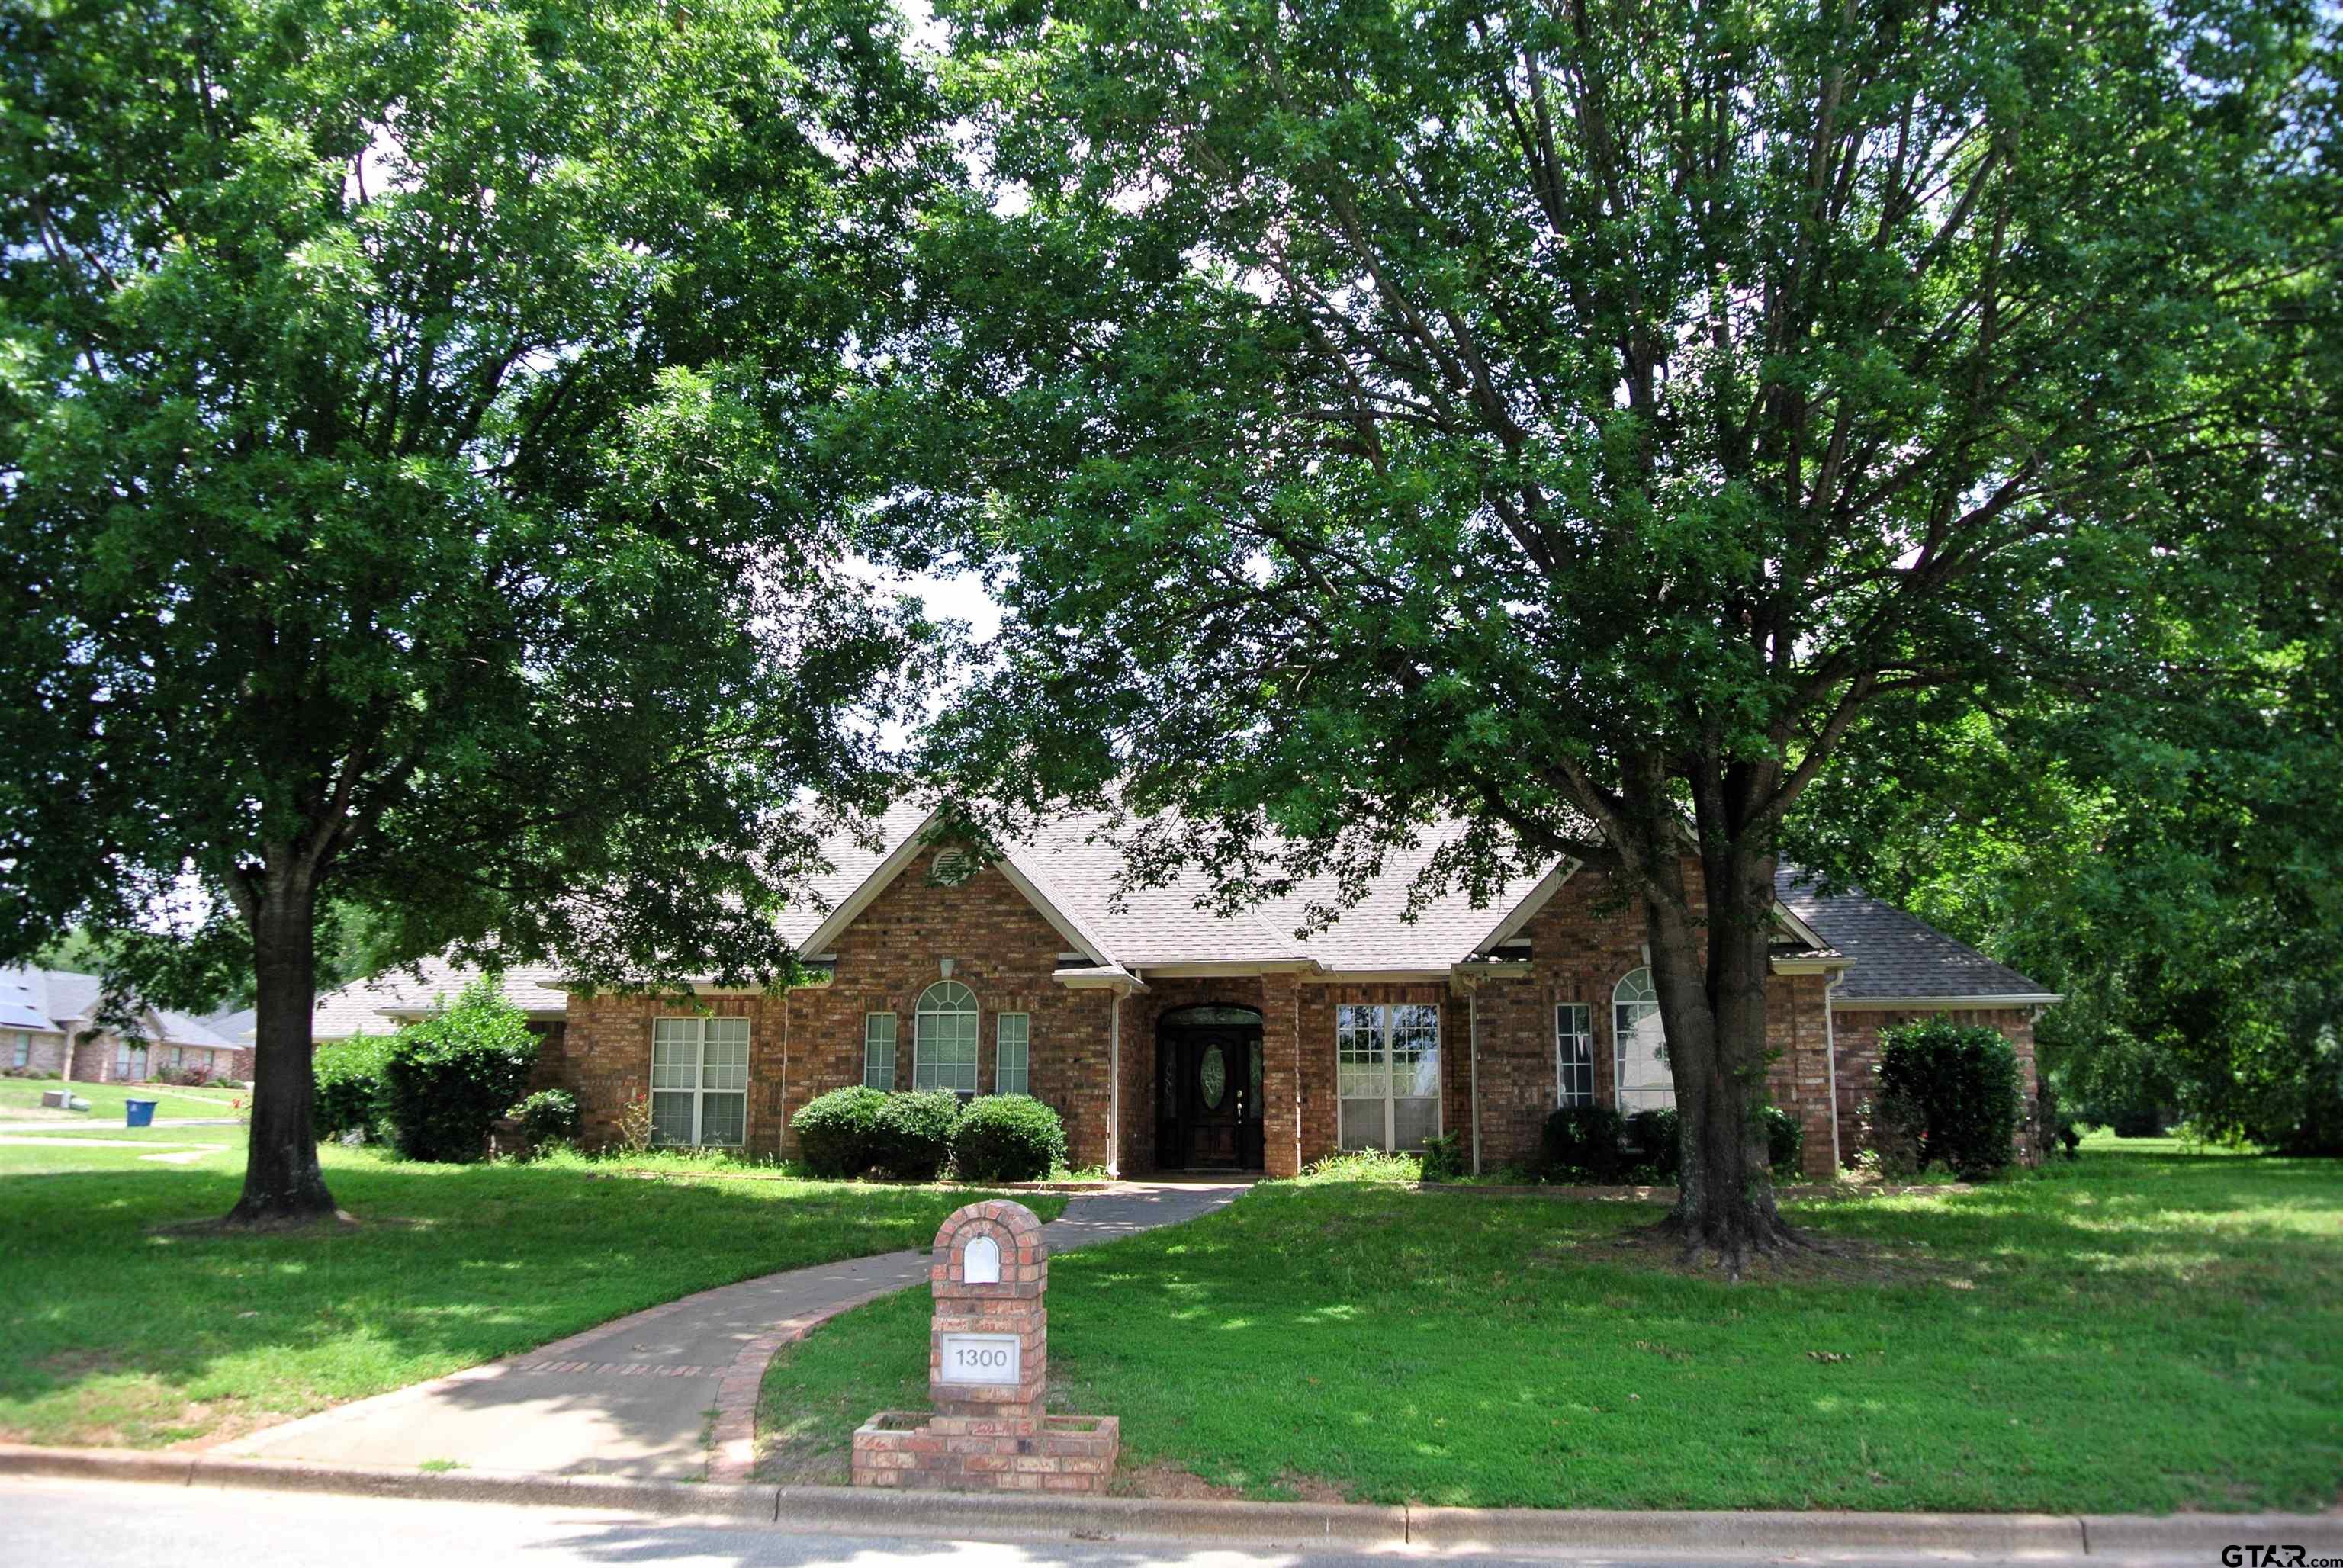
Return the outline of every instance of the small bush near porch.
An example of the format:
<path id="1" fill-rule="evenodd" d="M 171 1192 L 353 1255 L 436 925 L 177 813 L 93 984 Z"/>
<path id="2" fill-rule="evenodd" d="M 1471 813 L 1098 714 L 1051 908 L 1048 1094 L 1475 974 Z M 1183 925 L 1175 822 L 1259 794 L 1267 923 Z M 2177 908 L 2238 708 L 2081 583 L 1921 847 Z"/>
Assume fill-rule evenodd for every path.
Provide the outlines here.
<path id="1" fill-rule="evenodd" d="M 1225 1489 L 1230 1494 L 1483 1505 L 2069 1511 L 2315 1509 L 2332 1505 L 2343 1467 L 2343 1165 L 2094 1141 L 2077 1161 L 1964 1194 L 1805 1203 L 1795 1218 L 1844 1251 L 1737 1285 L 1684 1272 L 1622 1234 L 1657 1215 L 1650 1206 L 1441 1193 L 1328 1181 L 1270 1184 L 1212 1219 L 1052 1260 L 1050 1309 L 1053 1406 L 1121 1417 L 1125 1491 Z M 876 1409 L 924 1406 L 927 1292 L 916 1290 L 840 1318 L 774 1363 L 759 1423 L 768 1474 L 794 1480 L 843 1480 L 850 1429 Z"/>

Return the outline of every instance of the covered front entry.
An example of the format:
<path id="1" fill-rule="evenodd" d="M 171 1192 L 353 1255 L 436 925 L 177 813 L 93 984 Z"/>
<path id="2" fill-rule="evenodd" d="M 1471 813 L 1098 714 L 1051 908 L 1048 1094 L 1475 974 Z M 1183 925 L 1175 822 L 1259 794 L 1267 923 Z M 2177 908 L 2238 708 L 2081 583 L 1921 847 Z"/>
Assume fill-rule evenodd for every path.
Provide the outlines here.
<path id="1" fill-rule="evenodd" d="M 1262 1013 L 1251 1007 L 1216 1004 L 1175 1008 L 1160 1016 L 1157 1040 L 1158 1169 L 1258 1171 L 1263 1168 Z"/>

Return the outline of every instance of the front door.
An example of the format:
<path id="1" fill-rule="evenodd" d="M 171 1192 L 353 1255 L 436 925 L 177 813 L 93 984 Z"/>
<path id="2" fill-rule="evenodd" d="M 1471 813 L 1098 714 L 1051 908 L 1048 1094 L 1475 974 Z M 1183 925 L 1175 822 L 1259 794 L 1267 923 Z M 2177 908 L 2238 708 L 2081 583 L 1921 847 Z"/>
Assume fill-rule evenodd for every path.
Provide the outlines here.
<path id="1" fill-rule="evenodd" d="M 1262 1166 L 1261 1029 L 1258 1015 L 1239 1008 L 1192 1008 L 1165 1015 L 1159 1032 L 1159 1168 L 1170 1170 L 1259 1170 Z"/>

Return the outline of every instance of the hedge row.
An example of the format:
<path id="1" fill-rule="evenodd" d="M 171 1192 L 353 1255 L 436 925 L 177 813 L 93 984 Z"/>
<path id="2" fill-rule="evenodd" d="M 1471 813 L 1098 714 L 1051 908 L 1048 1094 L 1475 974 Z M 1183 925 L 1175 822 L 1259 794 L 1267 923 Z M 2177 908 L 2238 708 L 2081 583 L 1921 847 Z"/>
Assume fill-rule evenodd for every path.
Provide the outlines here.
<path id="1" fill-rule="evenodd" d="M 1611 1106 L 1590 1103 L 1562 1108 L 1549 1115 L 1544 1130 L 1542 1175 L 1549 1181 L 1603 1185 L 1627 1183 L 1670 1184 L 1681 1172 L 1681 1118 L 1674 1109 L 1654 1109 L 1625 1115 Z M 1772 1173 L 1778 1179 L 1792 1180 L 1799 1174 L 1804 1134 L 1797 1118 L 1770 1103 L 1759 1108 Z"/>
<path id="2" fill-rule="evenodd" d="M 961 1181 L 1041 1181 L 1068 1159 L 1062 1121 L 1053 1108 L 1024 1095 L 979 1097 L 963 1107 L 955 1094 L 939 1091 L 890 1093 L 856 1085 L 830 1091 L 809 1101 L 790 1121 L 806 1163 L 818 1177 L 844 1178 L 878 1171 L 900 1179 L 930 1181 L 950 1168 Z"/>

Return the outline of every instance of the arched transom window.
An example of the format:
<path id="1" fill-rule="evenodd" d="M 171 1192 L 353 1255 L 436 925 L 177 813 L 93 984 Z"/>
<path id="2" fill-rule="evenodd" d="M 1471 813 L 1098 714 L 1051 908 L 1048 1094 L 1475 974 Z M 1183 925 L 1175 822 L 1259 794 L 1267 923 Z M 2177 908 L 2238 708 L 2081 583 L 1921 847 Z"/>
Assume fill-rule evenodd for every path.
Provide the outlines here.
<path id="1" fill-rule="evenodd" d="M 1614 990 L 1614 1062 L 1617 1103 L 1624 1113 L 1674 1106 L 1675 1099 L 1655 990 L 1648 968 L 1640 968 L 1623 977 Z"/>
<path id="2" fill-rule="evenodd" d="M 940 1089 L 971 1095 L 977 1091 L 979 1050 L 979 1010 L 976 997 L 966 985 L 946 980 L 929 988 L 920 998 L 916 1013 L 914 1088 L 920 1091 Z"/>

